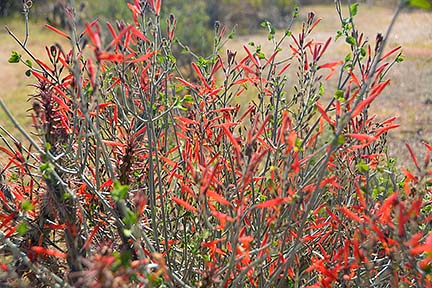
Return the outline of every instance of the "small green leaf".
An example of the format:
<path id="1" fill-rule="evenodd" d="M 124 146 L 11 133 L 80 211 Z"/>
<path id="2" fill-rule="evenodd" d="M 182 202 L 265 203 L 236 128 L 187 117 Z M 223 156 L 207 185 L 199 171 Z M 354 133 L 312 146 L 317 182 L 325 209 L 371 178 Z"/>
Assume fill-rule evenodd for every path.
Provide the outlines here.
<path id="1" fill-rule="evenodd" d="M 296 6 L 293 11 L 293 18 L 297 18 L 299 15 L 299 8 L 300 7 Z"/>
<path id="2" fill-rule="evenodd" d="M 206 261 L 204 262 L 211 262 L 211 260 L 210 255 L 206 254 L 202 256 L 204 257 L 202 258 Z"/>
<path id="3" fill-rule="evenodd" d="M 185 95 L 182 100 L 183 103 L 192 104 L 194 103 L 194 98 L 190 95 Z"/>
<path id="4" fill-rule="evenodd" d="M 321 82 L 320 84 L 319 89 L 319 93 L 322 97 L 323 96 L 325 92 L 324 86 Z"/>
<path id="5" fill-rule="evenodd" d="M 129 209 L 128 210 L 127 208 L 125 217 L 123 218 L 123 222 L 129 227 L 133 225 L 136 221 L 137 219 L 137 215 Z"/>
<path id="6" fill-rule="evenodd" d="M 340 145 L 344 144 L 345 140 L 345 136 L 343 135 L 339 135 L 337 140 L 337 144 Z"/>
<path id="7" fill-rule="evenodd" d="M 300 149 L 302 145 L 302 140 L 298 138 L 296 138 L 295 141 L 295 147 L 298 149 Z"/>
<path id="8" fill-rule="evenodd" d="M 31 68 L 32 68 L 32 62 L 30 60 L 26 60 L 25 62 L 28 67 Z"/>
<path id="9" fill-rule="evenodd" d="M 361 56 L 364 56 L 362 57 L 366 56 L 366 49 L 362 47 L 361 46 L 360 52 Z"/>
<path id="10" fill-rule="evenodd" d="M 402 54 L 400 54 L 396 57 L 395 62 L 400 63 L 404 61 L 404 58 Z"/>
<path id="11" fill-rule="evenodd" d="M 27 232 L 28 228 L 28 226 L 26 222 L 24 222 L 20 223 L 17 227 L 17 233 L 21 236 L 22 236 Z"/>
<path id="12" fill-rule="evenodd" d="M 123 232 L 124 235 L 129 238 L 132 234 L 132 231 L 129 229 L 124 229 Z"/>
<path id="13" fill-rule="evenodd" d="M 344 95 L 344 91 L 342 90 L 337 90 L 334 95 L 334 98 L 340 102 L 344 102 L 345 100 Z"/>
<path id="14" fill-rule="evenodd" d="M 347 36 L 346 38 L 346 42 L 351 45 L 355 46 L 356 45 L 356 41 L 354 37 L 350 36 Z"/>
<path id="15" fill-rule="evenodd" d="M 268 36 L 268 40 L 270 40 L 274 39 L 275 31 L 275 29 L 271 22 L 267 21 L 265 21 L 261 23 L 261 27 L 267 27 L 269 33 Z"/>
<path id="16" fill-rule="evenodd" d="M 34 207 L 30 201 L 28 200 L 24 200 L 21 204 L 21 208 L 25 211 L 27 212 L 33 210 L 34 208 Z"/>
<path id="17" fill-rule="evenodd" d="M 112 191 L 111 190 L 111 194 L 114 200 L 117 201 L 124 199 L 125 199 L 129 189 L 128 185 L 121 185 L 120 182 L 116 181 L 115 183 L 114 181 L 114 187 Z"/>
<path id="18" fill-rule="evenodd" d="M 26 69 L 25 75 L 28 77 L 32 76 L 31 75 L 31 71 L 29 68 L 27 71 Z"/>
<path id="19" fill-rule="evenodd" d="M 356 14 L 357 14 L 358 10 L 359 3 L 355 3 L 351 5 L 350 8 L 350 13 L 353 18 Z"/>
<path id="20" fill-rule="evenodd" d="M 347 62 L 351 60 L 351 53 L 348 53 L 345 57 L 345 62 Z"/>
<path id="21" fill-rule="evenodd" d="M 43 177 L 46 179 L 47 179 L 51 176 L 50 175 L 54 170 L 54 166 L 49 162 L 44 162 L 46 163 L 42 163 L 39 168 L 42 173 Z"/>
<path id="22" fill-rule="evenodd" d="M 408 4 L 409 6 L 419 8 L 428 10 L 432 8 L 432 4 L 427 0 L 409 0 Z"/>
<path id="23" fill-rule="evenodd" d="M 12 53 L 9 59 L 8 60 L 9 63 L 18 63 L 20 60 L 22 56 L 22 55 L 15 51 L 12 51 Z"/>
<path id="24" fill-rule="evenodd" d="M 357 170 L 361 173 L 365 173 L 369 171 L 369 166 L 365 163 L 362 161 L 360 161 L 356 166 Z"/>
<path id="25" fill-rule="evenodd" d="M 262 60 L 263 59 L 265 59 L 265 54 L 262 52 L 260 51 L 255 54 L 259 57 L 258 58 Z M 270 38 L 269 40 L 271 40 Z"/>

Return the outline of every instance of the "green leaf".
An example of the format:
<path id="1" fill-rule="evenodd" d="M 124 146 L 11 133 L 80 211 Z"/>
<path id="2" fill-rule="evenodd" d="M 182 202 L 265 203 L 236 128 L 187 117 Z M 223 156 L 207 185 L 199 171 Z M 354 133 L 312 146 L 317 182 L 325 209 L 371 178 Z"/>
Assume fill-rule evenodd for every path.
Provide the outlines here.
<path id="1" fill-rule="evenodd" d="M 25 75 L 28 77 L 32 76 L 31 75 L 31 71 L 29 68 L 27 71 L 26 69 Z"/>
<path id="2" fill-rule="evenodd" d="M 128 185 L 121 185 L 119 181 L 115 181 L 117 182 L 114 182 L 114 187 L 112 191 L 111 190 L 111 195 L 115 201 L 119 201 L 120 200 L 125 199 L 129 189 Z"/>
<path id="3" fill-rule="evenodd" d="M 428 10 L 432 8 L 432 5 L 430 1 L 426 0 L 409 0 L 408 3 L 409 6 L 419 8 Z"/>
<path id="4" fill-rule="evenodd" d="M 22 56 L 22 55 L 15 51 L 12 51 L 12 53 L 9 59 L 8 60 L 9 63 L 18 63 L 20 60 Z"/>
<path id="5" fill-rule="evenodd" d="M 44 162 L 46 163 L 42 163 L 39 168 L 43 175 L 45 179 L 47 179 L 49 178 L 51 173 L 54 171 L 54 165 L 48 162 Z"/>
<path id="6" fill-rule="evenodd" d="M 28 226 L 26 222 L 24 222 L 20 223 L 17 227 L 17 233 L 21 236 L 22 236 L 27 232 L 28 228 Z"/>
<path id="7" fill-rule="evenodd" d="M 345 136 L 343 135 L 339 135 L 337 140 L 337 144 L 340 145 L 344 144 L 345 140 Z"/>
<path id="8" fill-rule="evenodd" d="M 360 161 L 356 166 L 357 170 L 362 173 L 365 173 L 369 171 L 369 166 L 365 163 L 362 161 Z"/>
<path id="9" fill-rule="evenodd" d="M 268 36 L 268 40 L 270 40 L 274 39 L 275 31 L 275 29 L 271 22 L 267 21 L 265 21 L 261 23 L 261 27 L 267 27 L 269 33 Z"/>
<path id="10" fill-rule="evenodd" d="M 296 6 L 293 11 L 293 18 L 297 18 L 299 15 L 299 8 L 300 7 Z"/>
<path id="11" fill-rule="evenodd" d="M 185 95 L 182 100 L 182 102 L 190 105 L 194 103 L 194 100 L 193 96 L 189 95 Z"/>
<path id="12" fill-rule="evenodd" d="M 21 204 L 21 208 L 25 211 L 27 212 L 33 210 L 34 208 L 34 207 L 29 200 L 24 200 Z"/>
<path id="13" fill-rule="evenodd" d="M 32 68 L 32 62 L 30 60 L 26 60 L 25 63 L 29 68 Z"/>
<path id="14" fill-rule="evenodd" d="M 302 140 L 300 138 L 296 138 L 295 143 L 295 147 L 300 150 L 300 149 L 302 145 Z"/>
<path id="15" fill-rule="evenodd" d="M 356 41 L 354 37 L 350 36 L 347 36 L 346 38 L 346 42 L 351 45 L 355 46 L 356 45 Z"/>
<path id="16" fill-rule="evenodd" d="M 344 95 L 344 91 L 342 90 L 337 90 L 334 95 L 334 98 L 340 102 L 344 102 L 345 100 Z"/>
<path id="17" fill-rule="evenodd" d="M 265 59 L 265 54 L 262 52 L 260 51 L 255 54 L 259 57 L 258 58 L 262 60 L 263 59 Z M 269 40 L 271 40 L 270 38 Z"/>
<path id="18" fill-rule="evenodd" d="M 128 210 L 127 208 L 125 218 L 124 216 L 123 221 L 127 227 L 129 227 L 133 225 L 136 221 L 137 219 L 137 215 L 129 209 Z"/>
<path id="19" fill-rule="evenodd" d="M 404 58 L 402 54 L 400 54 L 396 57 L 395 62 L 400 63 L 404 61 Z"/>
<path id="20" fill-rule="evenodd" d="M 322 96 L 323 96 L 325 92 L 324 85 L 320 82 L 319 90 L 319 94 Z"/>
<path id="21" fill-rule="evenodd" d="M 345 62 L 347 62 L 351 60 L 351 53 L 348 53 L 345 57 Z"/>
<path id="22" fill-rule="evenodd" d="M 357 14 L 358 10 L 359 3 L 355 3 L 351 5 L 350 8 L 350 13 L 353 18 L 356 14 Z"/>

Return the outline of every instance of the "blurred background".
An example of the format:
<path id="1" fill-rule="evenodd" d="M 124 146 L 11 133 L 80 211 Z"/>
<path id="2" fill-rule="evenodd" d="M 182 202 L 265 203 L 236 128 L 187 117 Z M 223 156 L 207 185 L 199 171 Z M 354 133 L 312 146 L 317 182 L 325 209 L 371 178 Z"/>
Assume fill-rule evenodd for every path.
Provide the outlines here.
<path id="1" fill-rule="evenodd" d="M 176 15 L 177 22 L 176 37 L 198 55 L 207 56 L 212 53 L 215 21 L 219 21 L 228 27 L 228 33 L 235 27 L 235 37 L 227 43 L 225 48 L 243 53 L 242 46 L 252 42 L 261 44 L 264 52 L 272 50 L 272 43 L 267 40 L 267 28 L 263 29 L 260 24 L 264 21 L 270 21 L 277 29 L 276 38 L 283 35 L 295 7 L 300 7 L 300 14 L 292 29 L 295 33 L 309 11 L 314 11 L 318 17 L 323 19 L 312 36 L 319 41 L 324 41 L 329 37 L 335 38 L 340 22 L 336 13 L 333 0 L 164 0 L 162 7 L 162 23 L 172 13 Z M 399 116 L 400 128 L 390 133 L 389 137 L 390 149 L 389 153 L 399 159 L 401 165 L 410 166 L 405 143 L 411 144 L 421 160 L 423 153 L 422 140 L 432 143 L 432 41 L 432 12 L 410 9 L 401 14 L 388 42 L 388 49 L 402 45 L 405 60 L 394 67 L 390 75 L 392 83 L 376 101 L 372 106 L 372 111 L 377 113 L 380 120 L 393 116 Z M 23 125 L 29 126 L 31 121 L 26 112 L 30 105 L 26 101 L 32 92 L 31 79 L 25 77 L 25 65 L 9 64 L 7 61 L 13 49 L 24 55 L 24 53 L 4 29 L 0 29 L 0 95 Z M 45 53 L 45 46 L 54 43 L 68 45 L 65 40 L 42 26 L 46 23 L 67 31 L 64 11 L 66 0 L 35 0 L 31 2 L 24 0 L 33 5 L 30 11 L 30 38 L 28 44 L 28 49 L 43 60 Z M 391 20 L 397 0 L 362 0 L 356 17 L 357 27 L 373 43 L 377 32 L 384 33 Z M 128 21 L 132 19 L 124 0 L 92 0 L 82 1 L 76 0 L 77 10 L 84 23 L 99 17 L 102 23 L 122 19 Z M 6 25 L 22 40 L 24 35 L 24 25 L 21 0 L 0 0 L 0 27 Z M 332 42 L 328 52 L 328 60 L 341 60 L 349 51 L 349 47 L 341 40 Z M 0 125 L 10 129 L 14 129 L 1 110 L 0 113 Z M 189 64 L 192 59 L 184 55 L 182 64 Z M 333 95 L 330 89 L 327 94 Z M 238 101 L 249 101 L 249 98 Z"/>

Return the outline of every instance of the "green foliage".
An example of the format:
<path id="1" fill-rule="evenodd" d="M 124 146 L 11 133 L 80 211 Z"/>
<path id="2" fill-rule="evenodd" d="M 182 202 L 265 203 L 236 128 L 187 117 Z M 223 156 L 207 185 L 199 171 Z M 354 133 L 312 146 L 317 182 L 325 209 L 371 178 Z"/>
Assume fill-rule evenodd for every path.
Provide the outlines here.
<path id="1" fill-rule="evenodd" d="M 407 2 L 409 6 L 413 7 L 418 8 L 429 10 L 431 9 L 432 5 L 430 0 L 408 0 Z"/>
<path id="2" fill-rule="evenodd" d="M 350 8 L 350 13 L 351 17 L 355 17 L 353 16 L 357 15 L 359 3 L 355 3 L 351 5 Z"/>
<path id="3" fill-rule="evenodd" d="M 132 19 L 130 12 L 128 8 L 125 4 L 125 0 L 114 0 L 106 1 L 96 0 L 94 1 L 88 0 L 84 2 L 84 14 L 86 18 L 91 19 L 99 18 L 100 20 L 104 22 L 108 20 L 113 21 L 122 20 L 128 22 L 130 22 Z"/>
<path id="4" fill-rule="evenodd" d="M 207 54 L 213 50 L 213 30 L 210 24 L 210 18 L 206 12 L 206 1 L 204 0 L 185 1 L 181 0 L 174 0 L 165 2 L 163 8 L 164 15 L 174 14 L 177 20 L 176 35 L 176 39 L 189 48 L 191 52 L 198 55 L 209 56 Z M 182 52 L 187 54 L 188 50 L 178 46 L 177 51 L 176 58 L 181 59 L 181 65 L 184 64 L 183 57 L 178 57 L 179 53 L 177 52 Z"/>
<path id="5" fill-rule="evenodd" d="M 22 9 L 22 1 L 10 0 L 1 0 L 0 3 L 0 16 L 9 16 L 13 14 L 18 14 Z"/>
<path id="6" fill-rule="evenodd" d="M 111 190 L 111 194 L 114 200 L 118 201 L 126 199 L 127 194 L 129 190 L 129 187 L 126 185 L 122 185 L 119 181 L 115 181 L 117 182 L 114 182 L 114 187 L 112 191 Z"/>
<path id="7" fill-rule="evenodd" d="M 22 55 L 15 51 L 12 51 L 10 58 L 8 60 L 9 63 L 19 63 L 21 59 Z"/>

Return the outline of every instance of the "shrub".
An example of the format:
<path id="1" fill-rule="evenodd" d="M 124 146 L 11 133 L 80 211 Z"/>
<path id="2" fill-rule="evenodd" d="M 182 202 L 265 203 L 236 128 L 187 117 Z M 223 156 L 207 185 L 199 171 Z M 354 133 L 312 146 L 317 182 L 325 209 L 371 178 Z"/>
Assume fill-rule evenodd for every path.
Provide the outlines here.
<path id="1" fill-rule="evenodd" d="M 323 43 L 312 40 L 312 32 L 320 20 L 310 13 L 299 34 L 294 36 L 289 30 L 278 40 L 270 23 L 266 22 L 274 52 L 266 56 L 259 48 L 244 47 L 245 57 L 227 49 L 227 56 L 218 53 L 191 64 L 195 80 L 184 79 L 178 74 L 172 50 L 176 20 L 170 15 L 166 31 L 161 29 L 161 0 L 129 3 L 134 23 L 106 24 L 111 37 L 103 42 L 99 21 L 88 24 L 84 30 L 67 34 L 51 26 L 46 27 L 72 42 L 69 48 L 52 45 L 46 49 L 49 61 L 41 63 L 11 31 L 28 56 L 13 53 L 8 62 L 23 62 L 34 79 L 36 92 L 31 97 L 34 134 L 30 134 L 16 124 L 30 144 L 26 147 L 5 131 L 0 148 L 5 160 L 2 165 L 0 231 L 2 259 L 0 275 L 6 285 L 117 287 L 151 287 L 178 286 L 182 287 L 307 286 L 311 287 L 408 285 L 425 287 L 430 284 L 431 244 L 429 206 L 431 185 L 430 156 L 432 147 L 425 142 L 426 156 L 423 164 L 411 152 L 417 171 L 402 170 L 403 175 L 398 174 L 393 161 L 384 154 L 386 132 L 397 127 L 393 118 L 380 122 L 368 113 L 368 108 L 390 82 L 387 78 L 388 68 L 401 60 L 400 47 L 384 53 L 387 35 L 379 35 L 372 44 L 352 25 L 358 6 L 351 5 L 349 17 L 341 14 L 340 1 L 335 2 L 343 23 L 338 35 L 346 41 L 349 53 L 342 61 L 322 63 L 322 57 L 330 47 L 330 39 Z M 323 83 L 336 73 L 338 80 L 336 92 L 325 91 Z M 297 78 L 292 90 L 288 89 L 287 69 L 297 69 Z M 217 30 L 217 42 L 222 44 L 224 27 Z M 290 41 L 288 52 L 281 48 L 284 41 Z M 13 121 L 12 116 L 0 99 L 0 104 Z M 253 99 L 244 102 L 246 95 L 254 95 Z M 326 95 L 333 96 L 325 105 Z"/>

